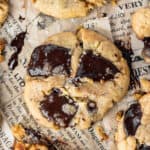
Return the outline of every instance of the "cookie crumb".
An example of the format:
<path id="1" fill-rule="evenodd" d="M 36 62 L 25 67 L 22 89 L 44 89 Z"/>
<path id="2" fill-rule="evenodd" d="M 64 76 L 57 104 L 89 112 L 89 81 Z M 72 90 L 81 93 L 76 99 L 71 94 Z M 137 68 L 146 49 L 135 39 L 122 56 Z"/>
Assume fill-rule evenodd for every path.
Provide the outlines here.
<path id="1" fill-rule="evenodd" d="M 98 126 L 96 128 L 97 133 L 100 135 L 102 141 L 104 141 L 108 140 L 109 137 L 108 136 L 105 132 L 103 128 L 104 127 Z"/>
<path id="2" fill-rule="evenodd" d="M 122 111 L 121 109 L 118 113 L 117 111 L 116 117 L 116 121 L 120 122 L 119 121 L 121 120 L 124 113 L 123 109 Z"/>

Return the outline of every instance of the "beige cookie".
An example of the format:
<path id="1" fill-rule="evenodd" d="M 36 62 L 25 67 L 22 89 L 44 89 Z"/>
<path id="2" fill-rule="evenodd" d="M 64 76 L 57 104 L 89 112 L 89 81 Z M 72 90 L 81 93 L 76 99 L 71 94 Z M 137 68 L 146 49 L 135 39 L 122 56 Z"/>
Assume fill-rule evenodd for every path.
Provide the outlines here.
<path id="1" fill-rule="evenodd" d="M 12 150 L 57 150 L 58 148 L 58 146 L 55 146 L 58 144 L 62 146 L 64 146 L 64 143 L 60 141 L 56 140 L 52 140 L 45 136 L 41 133 L 40 132 L 35 130 L 31 128 L 23 127 L 22 125 L 18 124 L 16 125 L 15 125 L 11 128 L 12 130 L 13 135 L 15 139 L 15 141 L 13 145 Z"/>
<path id="2" fill-rule="evenodd" d="M 124 114 L 120 121 L 118 123 L 118 129 L 116 135 L 117 146 L 118 150 L 149 150 L 150 148 L 150 93 L 147 93 L 138 100 L 138 102 L 131 104 Z M 147 92 L 149 92 L 148 81 L 144 80 L 142 80 L 142 87 L 145 86 L 144 89 L 146 89 Z M 150 85 L 150 82 L 149 83 Z"/>
<path id="3" fill-rule="evenodd" d="M 58 18 L 67 18 L 82 17 L 87 15 L 90 10 L 96 6 L 101 6 L 107 2 L 104 0 L 83 0 L 85 1 L 79 0 L 46 0 L 32 0 L 35 7 L 36 8 L 41 12 L 48 15 Z"/>
<path id="4" fill-rule="evenodd" d="M 9 9 L 8 4 L 8 0 L 0 0 L 0 26 L 3 24 L 6 19 L 8 15 L 8 11 Z"/>
<path id="5" fill-rule="evenodd" d="M 113 43 L 100 34 L 90 30 L 84 29 L 80 29 L 77 33 L 66 32 L 60 33 L 52 36 L 42 45 L 34 49 L 28 66 L 26 79 L 26 83 L 24 97 L 27 105 L 31 113 L 37 122 L 46 127 L 56 129 L 65 128 L 71 126 L 75 126 L 81 129 L 88 128 L 94 123 L 102 119 L 106 112 L 112 107 L 114 103 L 120 101 L 127 92 L 129 84 L 129 70 L 127 64 L 120 51 L 115 47 Z"/>
<path id="6" fill-rule="evenodd" d="M 146 37 L 150 37 L 150 9 L 149 7 L 147 8 L 141 8 L 136 11 L 132 16 L 132 20 L 131 18 L 132 23 L 132 27 L 134 31 L 139 39 L 144 39 Z"/>

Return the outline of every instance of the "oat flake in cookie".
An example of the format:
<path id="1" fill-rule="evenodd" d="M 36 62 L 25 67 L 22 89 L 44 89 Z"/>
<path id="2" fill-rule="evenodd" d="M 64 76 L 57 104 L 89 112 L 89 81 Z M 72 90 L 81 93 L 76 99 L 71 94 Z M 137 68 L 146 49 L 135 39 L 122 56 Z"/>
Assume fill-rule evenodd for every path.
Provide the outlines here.
<path id="1" fill-rule="evenodd" d="M 8 15 L 8 11 L 9 9 L 8 4 L 8 0 L 0 0 L 0 26 L 3 24 L 6 19 Z"/>
<path id="2" fill-rule="evenodd" d="M 77 33 L 63 32 L 49 37 L 46 42 L 34 49 L 27 70 L 25 91 L 24 96 L 26 103 L 32 115 L 38 123 L 46 127 L 54 129 L 59 129 L 74 126 L 78 128 L 83 129 L 90 127 L 94 123 L 102 119 L 105 113 L 113 106 L 114 102 L 120 101 L 127 92 L 129 84 L 129 70 L 127 64 L 120 51 L 108 40 L 103 36 L 90 30 L 84 29 L 80 29 Z"/>
<path id="3" fill-rule="evenodd" d="M 150 150 L 150 93 L 148 93 L 143 96 L 135 103 L 131 104 L 122 117 L 118 123 L 118 129 L 116 135 L 117 146 L 118 150 Z M 143 82 L 142 80 L 142 87 L 144 83 L 145 88 L 143 89 L 147 89 L 146 92 L 149 89 L 147 85 L 147 82 Z M 150 85 L 150 82 L 149 83 Z"/>
<path id="4" fill-rule="evenodd" d="M 52 16 L 58 18 L 67 18 L 82 17 L 86 16 L 94 7 L 101 6 L 107 3 L 107 1 L 105 0 L 32 0 L 34 7 L 44 14 Z M 114 0 L 111 1 L 114 2 Z"/>

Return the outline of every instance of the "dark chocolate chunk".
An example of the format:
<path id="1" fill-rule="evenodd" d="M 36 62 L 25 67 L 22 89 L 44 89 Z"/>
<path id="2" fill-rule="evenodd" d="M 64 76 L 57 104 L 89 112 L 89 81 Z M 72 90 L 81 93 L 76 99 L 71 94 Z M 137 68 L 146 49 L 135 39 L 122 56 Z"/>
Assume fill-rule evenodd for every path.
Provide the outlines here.
<path id="1" fill-rule="evenodd" d="M 53 89 L 49 96 L 45 96 L 45 98 L 40 104 L 40 109 L 44 117 L 45 117 L 50 121 L 54 121 L 54 123 L 60 127 L 68 127 L 69 125 L 69 124 L 76 113 L 78 108 L 78 107 L 75 102 L 72 98 L 67 96 L 63 96 L 60 90 L 58 89 Z"/>
<path id="2" fill-rule="evenodd" d="M 11 42 L 11 46 L 15 48 L 15 51 L 10 58 L 8 64 L 10 70 L 14 70 L 15 68 L 18 64 L 18 55 L 19 55 L 21 51 L 23 46 L 24 46 L 24 41 L 26 34 L 26 32 L 22 32 L 17 35 L 16 36 Z"/>
<path id="3" fill-rule="evenodd" d="M 125 113 L 124 120 L 124 126 L 127 133 L 127 134 L 132 136 L 135 135 L 137 129 L 141 122 L 142 113 L 141 111 L 141 107 L 139 103 L 135 103 L 137 104 L 132 104 L 129 108 Z"/>
<path id="4" fill-rule="evenodd" d="M 146 37 L 143 39 L 144 45 L 145 48 L 150 48 L 150 37 Z"/>
<path id="5" fill-rule="evenodd" d="M 95 101 L 91 101 L 91 99 L 87 104 L 87 108 L 89 112 L 93 113 L 97 111 L 97 105 Z"/>
<path id="6" fill-rule="evenodd" d="M 150 146 L 144 145 L 143 144 L 137 149 L 140 150 L 150 150 Z"/>
<path id="7" fill-rule="evenodd" d="M 60 74 L 65 74 L 70 75 L 71 66 L 70 68 L 71 55 L 69 54 L 70 50 L 71 49 L 69 49 L 62 47 L 50 44 L 46 45 L 42 45 L 36 48 L 35 49 L 32 54 L 30 62 L 28 66 L 28 71 L 29 75 L 34 77 L 35 76 L 43 76 L 48 77 L 49 75 Z"/>
<path id="8" fill-rule="evenodd" d="M 76 77 L 87 77 L 93 79 L 94 81 L 107 80 L 113 79 L 116 73 L 120 72 L 119 71 L 110 61 L 106 59 L 101 56 L 94 55 L 92 51 L 90 50 L 88 50 L 85 55 L 84 53 L 81 57 L 80 65 L 77 71 Z"/>
<path id="9" fill-rule="evenodd" d="M 128 88 L 132 89 L 136 87 L 137 84 L 139 86 L 140 85 L 139 83 L 138 76 L 137 78 L 133 71 L 132 66 L 132 58 L 134 54 L 133 55 L 133 50 L 131 48 L 130 43 L 125 43 L 124 41 L 120 40 L 116 40 L 114 43 L 119 50 L 121 51 L 123 56 L 126 60 L 130 70 L 130 87 Z"/>
<path id="10" fill-rule="evenodd" d="M 23 17 L 20 15 L 18 19 L 19 19 L 20 23 L 21 22 L 25 20 L 25 17 Z"/>

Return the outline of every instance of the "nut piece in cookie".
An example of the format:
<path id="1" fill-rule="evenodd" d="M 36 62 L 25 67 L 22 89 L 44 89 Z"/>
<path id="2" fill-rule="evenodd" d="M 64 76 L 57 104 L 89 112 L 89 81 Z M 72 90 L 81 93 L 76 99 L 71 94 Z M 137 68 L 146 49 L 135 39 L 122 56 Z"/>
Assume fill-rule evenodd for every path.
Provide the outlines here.
<path id="1" fill-rule="evenodd" d="M 81 129 L 89 128 L 94 123 L 102 119 L 106 112 L 113 106 L 114 102 L 120 101 L 127 92 L 129 84 L 129 69 L 127 64 L 120 51 L 105 37 L 93 31 L 81 28 L 77 33 L 67 32 L 63 32 L 52 36 L 47 39 L 45 43 L 35 48 L 33 52 L 27 69 L 26 82 L 24 97 L 25 101 L 30 112 L 38 123 L 48 128 L 54 129 L 58 129 L 75 126 Z"/>
<path id="2" fill-rule="evenodd" d="M 134 149 L 141 150 L 149 150 L 150 148 L 150 107 L 150 93 L 148 93 L 143 96 L 135 103 L 131 104 L 127 110 L 125 112 L 122 118 L 118 122 L 118 129 L 116 134 L 116 138 L 117 146 L 118 150 L 136 150 Z M 143 79 L 142 82 L 142 86 L 145 87 L 141 89 L 147 89 L 144 91 L 146 91 L 150 92 L 147 90 L 148 85 L 147 85 L 148 83 L 150 87 L 150 82 L 147 81 Z"/>
<path id="3" fill-rule="evenodd" d="M 2 26 L 2 25 L 6 19 L 8 15 L 9 6 L 8 5 L 8 0 L 0 0 L 0 26 Z"/>

